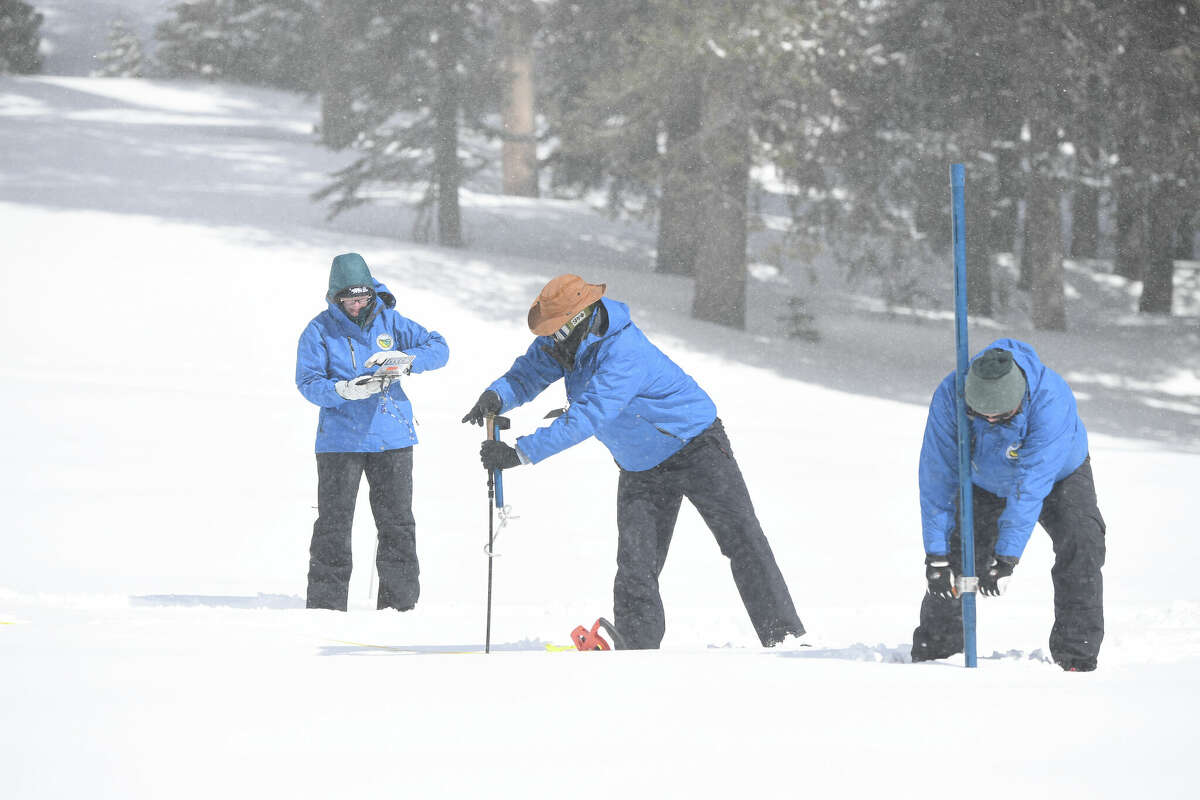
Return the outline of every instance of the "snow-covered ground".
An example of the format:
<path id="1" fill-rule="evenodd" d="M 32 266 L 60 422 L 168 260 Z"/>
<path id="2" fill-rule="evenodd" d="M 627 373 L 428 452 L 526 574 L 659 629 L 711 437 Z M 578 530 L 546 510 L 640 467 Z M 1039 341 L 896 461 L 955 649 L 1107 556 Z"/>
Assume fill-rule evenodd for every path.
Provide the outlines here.
<path id="1" fill-rule="evenodd" d="M 0 541 L 0 798 L 329 797 L 371 792 L 417 797 L 642 796 L 1191 797 L 1194 721 L 1200 710 L 1200 542 L 1200 325 L 1194 317 L 1145 322 L 1132 313 L 1135 288 L 1080 267 L 1069 270 L 1071 333 L 1033 332 L 1020 314 L 971 329 L 975 348 L 1002 334 L 1026 339 L 1075 386 L 1089 431 L 1101 506 L 1108 523 L 1107 636 L 1097 673 L 1065 674 L 1047 660 L 1052 611 L 1049 539 L 1037 530 L 1006 598 L 979 602 L 979 668 L 906 662 L 924 583 L 915 469 L 929 394 L 954 361 L 952 323 L 945 313 L 885 313 L 826 279 L 815 307 L 821 344 L 786 338 L 780 308 L 801 279 L 787 272 L 749 287 L 754 309 L 745 334 L 690 320 L 691 284 L 650 272 L 651 230 L 609 220 L 577 202 L 501 198 L 481 182 L 463 195 L 469 247 L 455 251 L 410 243 L 411 212 L 392 200 L 331 221 L 307 198 L 345 158 L 310 144 L 314 106 L 291 95 L 219 85 L 55 77 L 0 79 L 0 502 L 6 513 Z M 608 283 L 610 296 L 630 302 L 635 320 L 713 394 L 805 625 L 809 647 L 759 648 L 712 536 L 685 503 L 662 582 L 669 624 L 663 651 L 596 654 L 545 651 L 610 609 L 615 550 L 615 465 L 595 441 L 504 476 L 514 518 L 497 542 L 492 655 L 453 653 L 482 646 L 485 624 L 487 503 L 476 429 L 458 422 L 477 395 L 529 343 L 524 311 L 545 280 L 565 270 Z M 369 598 L 373 530 L 364 492 L 359 505 L 349 614 L 302 609 L 315 491 L 312 446 L 317 414 L 292 385 L 296 337 L 321 307 L 331 257 L 359 251 L 399 296 L 399 310 L 448 338 L 448 368 L 407 379 L 420 425 L 415 478 L 423 595 L 414 613 L 376 612 Z M 562 396 L 558 389 L 512 415 L 516 434 L 533 429 Z"/>

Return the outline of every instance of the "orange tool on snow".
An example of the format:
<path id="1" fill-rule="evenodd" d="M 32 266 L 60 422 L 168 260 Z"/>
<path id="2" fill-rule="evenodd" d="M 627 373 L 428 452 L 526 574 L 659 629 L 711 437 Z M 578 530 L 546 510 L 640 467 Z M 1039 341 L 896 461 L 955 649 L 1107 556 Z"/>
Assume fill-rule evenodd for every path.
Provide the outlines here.
<path id="1" fill-rule="evenodd" d="M 624 649 L 625 644 L 623 639 L 612 623 L 602 617 L 596 620 L 590 630 L 581 625 L 576 627 L 572 633 L 572 640 L 578 650 L 583 651 L 607 651 L 612 649 L 609 643 L 600 633 L 601 628 L 611 636 L 614 642 L 619 648 Z"/>

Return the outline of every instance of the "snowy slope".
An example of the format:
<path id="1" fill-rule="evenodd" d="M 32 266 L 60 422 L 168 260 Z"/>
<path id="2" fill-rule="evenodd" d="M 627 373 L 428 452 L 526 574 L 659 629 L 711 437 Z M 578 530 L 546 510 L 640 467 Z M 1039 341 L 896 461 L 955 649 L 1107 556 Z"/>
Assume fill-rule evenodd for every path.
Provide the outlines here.
<path id="1" fill-rule="evenodd" d="M 1128 289 L 1072 271 L 1072 333 L 1034 333 L 1021 318 L 972 329 L 975 347 L 1005 333 L 1029 339 L 1078 389 L 1110 540 L 1106 580 L 1108 632 L 1098 673 L 1068 676 L 1046 661 L 1051 611 L 1049 539 L 1036 531 L 1007 598 L 980 601 L 979 669 L 905 663 L 923 585 L 915 468 L 929 393 L 952 364 L 952 326 L 944 314 L 885 315 L 827 285 L 820 345 L 787 339 L 772 309 L 792 276 L 751 285 L 757 309 L 745 334 L 690 320 L 690 284 L 650 273 L 651 232 L 604 218 L 579 203 L 502 198 L 477 185 L 464 199 L 470 247 L 451 251 L 408 241 L 409 213 L 394 201 L 331 222 L 306 198 L 343 159 L 309 143 L 314 107 L 288 94 L 197 84 L 53 77 L 0 79 L 0 500 L 7 511 L 0 551 L 0 666 L 6 688 L 0 725 L 0 797 L 321 797 L 369 791 L 425 797 L 631 794 L 635 796 L 925 796 L 965 789 L 980 797 L 1189 796 L 1191 723 L 1200 708 L 1200 589 L 1195 584 L 1200 453 L 1200 336 L 1195 318 L 1145 322 L 1131 317 Z M 568 269 L 609 285 L 610 296 L 631 302 L 635 320 L 714 395 L 812 646 L 760 650 L 711 535 L 685 505 L 662 582 L 669 627 L 662 652 L 601 654 L 545 653 L 576 625 L 610 613 L 615 547 L 615 467 L 595 441 L 504 477 L 514 515 L 497 544 L 493 656 L 443 652 L 480 646 L 484 635 L 486 500 L 476 430 L 457 422 L 478 394 L 529 342 L 523 314 L 545 279 Z M 398 294 L 400 310 L 448 338 L 449 367 L 407 380 L 420 425 L 416 475 L 423 599 L 410 615 L 370 610 L 371 518 L 360 497 L 350 614 L 302 610 L 315 491 L 312 443 L 317 413 L 292 386 L 296 336 L 321 305 L 330 257 L 355 249 Z M 557 389 L 513 414 L 515 433 L 531 430 L 562 398 Z"/>

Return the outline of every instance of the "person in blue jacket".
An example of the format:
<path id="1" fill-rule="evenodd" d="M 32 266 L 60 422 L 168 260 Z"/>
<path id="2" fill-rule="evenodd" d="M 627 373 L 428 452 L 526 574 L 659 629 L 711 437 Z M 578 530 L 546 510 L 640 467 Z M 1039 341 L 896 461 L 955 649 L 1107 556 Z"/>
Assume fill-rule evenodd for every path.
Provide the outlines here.
<path id="1" fill-rule="evenodd" d="M 310 322 L 299 338 L 295 380 L 301 395 L 320 408 L 315 447 L 318 478 L 318 515 L 311 540 L 306 607 L 346 611 L 352 565 L 351 528 L 361 475 L 365 472 L 369 486 L 369 498 L 378 533 L 377 565 L 379 580 L 377 607 L 407 611 L 416 605 L 420 590 L 412 500 L 413 447 L 417 442 L 411 405 L 399 381 L 360 380 L 389 358 L 403 353 L 414 357 L 408 369 L 414 374 L 440 368 L 448 362 L 448 346 L 441 335 L 425 328 L 395 311 L 396 299 L 386 286 L 373 278 L 364 259 L 357 253 L 345 253 L 333 258 L 326 298 L 327 308 Z"/>
<path id="2" fill-rule="evenodd" d="M 631 320 L 627 305 L 604 297 L 605 284 L 590 285 L 574 274 L 551 279 L 533 303 L 526 321 L 536 338 L 514 365 L 483 392 L 462 421 L 481 425 L 486 418 L 531 401 L 556 380 L 564 379 L 569 408 L 549 425 L 516 440 L 515 447 L 499 441 L 484 441 L 481 450 L 482 465 L 491 471 L 540 462 L 594 435 L 609 449 L 620 470 L 617 495 L 618 553 L 614 592 L 615 625 L 623 640 L 617 647 L 639 649 L 658 648 L 665 633 L 665 615 L 658 584 L 683 498 L 687 497 L 702 516 L 731 565 L 732 575 L 761 644 L 768 647 L 805 631 L 751 503 L 751 499 L 712 399 L 694 380 L 650 342 Z"/>
<path id="3" fill-rule="evenodd" d="M 964 383 L 970 429 L 976 571 L 981 595 L 1003 595 L 1035 526 L 1039 521 L 1052 540 L 1056 560 L 1052 569 L 1055 620 L 1048 640 L 1052 657 L 1065 671 L 1094 671 L 1103 635 L 1102 568 L 1105 558 L 1105 524 L 1097 505 L 1086 431 L 1078 415 L 1074 395 L 1064 378 L 1042 364 L 1031 345 L 1009 338 L 997 340 L 973 359 Z M 962 613 L 954 574 L 962 563 L 958 521 L 958 455 L 954 372 L 936 388 L 929 410 L 919 466 L 920 501 L 926 562 L 927 590 L 913 636 L 912 661 L 945 658 L 963 650 Z"/>

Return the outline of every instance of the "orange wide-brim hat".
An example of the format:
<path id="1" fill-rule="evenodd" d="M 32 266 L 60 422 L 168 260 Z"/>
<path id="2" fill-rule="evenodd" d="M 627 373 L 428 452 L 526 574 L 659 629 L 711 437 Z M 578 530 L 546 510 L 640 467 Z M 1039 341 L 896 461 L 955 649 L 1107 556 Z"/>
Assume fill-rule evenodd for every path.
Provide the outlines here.
<path id="1" fill-rule="evenodd" d="M 528 314 L 528 325 L 532 333 L 541 336 L 551 335 L 560 328 L 578 312 L 600 299 L 605 292 L 606 284 L 588 284 L 578 275 L 566 274 L 552 279 L 542 290 L 534 302 Z"/>

